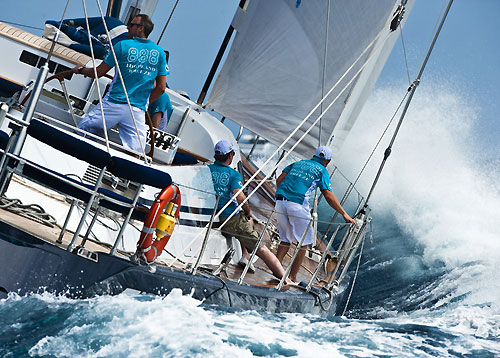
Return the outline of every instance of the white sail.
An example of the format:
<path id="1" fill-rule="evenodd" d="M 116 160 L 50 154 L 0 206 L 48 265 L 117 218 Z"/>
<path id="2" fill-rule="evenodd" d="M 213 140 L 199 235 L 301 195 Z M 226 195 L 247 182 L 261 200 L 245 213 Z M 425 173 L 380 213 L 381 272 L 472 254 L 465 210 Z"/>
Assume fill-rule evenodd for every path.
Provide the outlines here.
<path id="1" fill-rule="evenodd" d="M 207 103 L 208 107 L 278 145 L 288 136 L 341 77 L 347 71 L 347 75 L 321 106 L 284 148 L 290 148 L 338 95 L 339 97 L 317 125 L 308 134 L 295 150 L 296 154 L 305 157 L 310 156 L 318 145 L 329 144 L 335 148 L 339 147 L 355 120 L 375 83 L 399 33 L 390 31 L 390 23 L 401 0 L 272 0 L 252 0 L 245 12 L 240 10 L 233 23 L 237 33 L 224 65 L 214 85 Z M 348 70 L 358 58 L 361 58 L 352 69 Z"/>

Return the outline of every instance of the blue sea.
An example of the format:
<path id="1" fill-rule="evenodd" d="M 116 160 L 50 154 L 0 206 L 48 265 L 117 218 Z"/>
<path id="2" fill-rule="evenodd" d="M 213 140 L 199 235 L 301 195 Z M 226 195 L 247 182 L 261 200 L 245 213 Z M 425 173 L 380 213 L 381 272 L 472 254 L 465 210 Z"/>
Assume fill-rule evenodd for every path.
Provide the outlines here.
<path id="1" fill-rule="evenodd" d="M 20 297 L 12 294 L 0 303 L 0 357 L 340 357 L 500 357 L 500 189 L 498 183 L 498 158 L 485 158 L 477 132 L 477 110 L 455 92 L 431 86 L 424 87 L 415 99 L 372 200 L 373 216 L 373 242 L 366 241 L 354 290 L 345 314 L 340 317 L 323 318 L 302 314 L 275 314 L 210 306 L 175 291 L 163 298 L 131 294 L 76 300 L 45 294 Z M 387 121 L 401 98 L 390 88 L 384 88 L 373 95 L 335 161 L 354 178 L 381 133 L 380 129 Z M 382 156 L 383 144 L 360 182 L 360 191 L 366 193 Z M 321 205 L 320 218 L 327 220 L 332 211 Z M 336 181 L 334 176 L 334 191 L 338 196 Z"/>

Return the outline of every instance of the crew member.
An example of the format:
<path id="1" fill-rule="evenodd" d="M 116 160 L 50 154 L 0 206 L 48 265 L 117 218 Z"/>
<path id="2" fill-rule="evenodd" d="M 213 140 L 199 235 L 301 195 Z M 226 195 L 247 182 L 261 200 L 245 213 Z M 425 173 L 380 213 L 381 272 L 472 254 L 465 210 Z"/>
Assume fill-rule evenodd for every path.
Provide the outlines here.
<path id="1" fill-rule="evenodd" d="M 332 192 L 329 175 L 326 168 L 331 159 L 331 149 L 326 146 L 319 146 L 312 159 L 299 161 L 288 165 L 277 179 L 276 203 L 277 223 L 281 241 L 277 253 L 277 258 L 281 262 L 288 251 L 291 243 L 299 243 L 308 226 L 310 226 L 298 254 L 292 265 L 290 276 L 291 280 L 297 281 L 297 274 L 305 257 L 306 249 L 314 242 L 315 236 L 311 225 L 309 225 L 311 218 L 309 203 L 310 194 L 318 187 L 329 205 L 343 216 L 345 222 L 356 224 L 356 221 L 351 218 L 342 207 Z"/>
<path id="2" fill-rule="evenodd" d="M 147 38 L 153 29 L 153 24 L 148 15 L 140 14 L 133 18 L 128 27 L 128 40 L 121 41 L 114 46 L 118 64 L 132 108 L 133 118 L 130 113 L 122 83 L 116 70 L 110 89 L 103 101 L 103 106 L 106 122 L 106 130 L 118 125 L 120 138 L 124 146 L 136 152 L 143 152 L 140 144 L 145 145 L 146 137 L 145 111 L 148 100 L 151 103 L 158 99 L 165 91 L 167 70 L 163 49 Z M 100 106 L 95 106 L 81 121 L 78 128 L 97 135 L 103 135 L 103 123 Z M 101 77 L 116 65 L 111 50 L 102 63 L 96 68 L 97 77 Z M 94 78 L 94 68 L 75 67 L 72 72 Z M 140 141 L 137 135 L 139 131 Z"/>
<path id="3" fill-rule="evenodd" d="M 235 148 L 229 141 L 221 140 L 215 146 L 214 164 L 209 165 L 216 194 L 220 196 L 218 206 L 218 210 L 222 209 L 239 190 L 242 186 L 242 182 L 241 175 L 235 170 L 229 166 L 231 164 L 235 154 Z M 248 252 L 252 252 L 257 244 L 259 236 L 253 226 L 252 212 L 248 201 L 242 206 L 242 210 L 237 211 L 237 205 L 234 200 L 219 216 L 220 222 L 224 223 L 231 214 L 236 211 L 236 214 L 231 217 L 221 229 L 223 234 L 228 237 L 234 236 L 240 243 L 242 248 L 246 248 Z M 284 271 L 282 266 L 274 254 L 261 242 L 257 251 L 256 255 L 261 258 L 273 273 L 277 277 L 281 279 L 284 275 Z M 243 202 L 246 198 L 242 191 L 236 198 L 237 203 Z M 290 284 L 291 282 L 288 278 L 285 283 Z"/>

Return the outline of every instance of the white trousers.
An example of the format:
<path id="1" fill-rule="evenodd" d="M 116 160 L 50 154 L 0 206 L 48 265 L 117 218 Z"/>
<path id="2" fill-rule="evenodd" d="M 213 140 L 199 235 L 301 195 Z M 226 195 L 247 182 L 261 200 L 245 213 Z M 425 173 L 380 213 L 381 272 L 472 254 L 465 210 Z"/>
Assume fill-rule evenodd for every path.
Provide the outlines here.
<path id="1" fill-rule="evenodd" d="M 282 241 L 290 243 L 299 243 L 311 220 L 311 215 L 308 207 L 292 202 L 283 200 L 277 200 L 275 207 L 277 215 L 277 222 L 280 238 Z M 314 236 L 312 223 L 301 246 L 313 244 Z"/>
<path id="2" fill-rule="evenodd" d="M 145 123 L 145 112 L 137 107 L 132 107 L 135 120 L 140 137 L 140 142 L 139 142 L 134 124 L 127 104 L 115 103 L 103 99 L 103 108 L 106 124 L 106 131 L 116 126 L 118 127 L 119 135 L 123 145 L 127 148 L 140 153 L 142 152 L 140 143 L 145 146 L 147 127 Z M 104 136 L 103 125 L 100 107 L 98 103 L 82 120 L 78 126 L 80 129 L 99 136 Z"/>

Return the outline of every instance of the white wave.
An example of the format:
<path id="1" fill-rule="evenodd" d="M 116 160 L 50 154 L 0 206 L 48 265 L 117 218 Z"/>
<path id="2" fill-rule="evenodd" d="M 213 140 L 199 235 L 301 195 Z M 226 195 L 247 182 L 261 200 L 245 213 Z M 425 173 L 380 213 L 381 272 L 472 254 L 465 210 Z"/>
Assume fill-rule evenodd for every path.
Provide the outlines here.
<path id="1" fill-rule="evenodd" d="M 484 145 L 476 141 L 482 137 L 477 132 L 480 111 L 466 94 L 457 92 L 454 88 L 430 84 L 418 89 L 376 189 L 371 205 L 378 213 L 390 213 L 400 228 L 424 248 L 424 262 L 432 266 L 436 261 L 444 263 L 450 272 L 418 293 L 420 299 L 435 302 L 431 308 L 414 312 L 408 319 L 448 328 L 456 332 L 465 332 L 480 337 L 500 337 L 500 307 L 496 302 L 500 302 L 500 277 L 497 273 L 500 267 L 500 194 L 498 180 L 499 168 L 482 156 Z M 378 128 L 385 126 L 401 99 L 400 92 L 388 87 L 377 91 L 368 103 L 340 155 L 341 162 L 348 164 L 367 157 L 382 131 Z M 386 138 L 369 166 L 361 184 L 367 191 L 382 159 L 389 138 Z M 361 168 L 345 165 L 354 174 Z M 444 311 L 438 309 L 447 306 Z"/>
<path id="2" fill-rule="evenodd" d="M 498 167 L 495 173 L 483 172 L 478 162 L 484 162 L 480 155 L 481 146 L 473 141 L 478 136 L 474 132 L 478 109 L 469 104 L 466 97 L 441 86 L 426 86 L 418 90 L 383 172 L 371 203 L 375 210 L 382 212 L 391 212 L 400 226 L 425 246 L 424 258 L 431 262 L 438 259 L 453 267 L 476 260 L 492 262 L 500 262 L 500 197 L 497 187 Z M 381 133 L 381 129 L 388 121 L 401 99 L 400 92 L 387 88 L 378 91 L 372 96 L 338 158 L 353 175 L 362 167 L 354 167 L 351 163 L 365 160 Z M 361 183 L 366 193 L 382 158 L 382 153 L 388 145 L 387 139 L 379 148 Z"/>
<path id="3" fill-rule="evenodd" d="M 269 314 L 252 311 L 228 311 L 203 308 L 198 301 L 175 290 L 165 298 L 125 295 L 100 297 L 87 300 L 61 301 L 61 305 L 73 305 L 74 311 L 66 320 L 63 329 L 41 339 L 29 351 L 30 356 L 77 357 L 305 357 L 315 358 L 320 357 L 425 356 L 451 357 L 450 348 L 465 353 L 474 350 L 481 350 L 491 353 L 500 353 L 499 342 L 480 340 L 465 333 L 452 333 L 437 329 L 432 325 L 407 325 L 402 318 L 392 324 L 389 320 L 362 321 L 342 319 L 328 320 L 309 315 L 295 314 Z M 36 300 L 57 302 L 59 298 L 40 297 L 29 298 L 25 304 L 36 304 Z"/>

